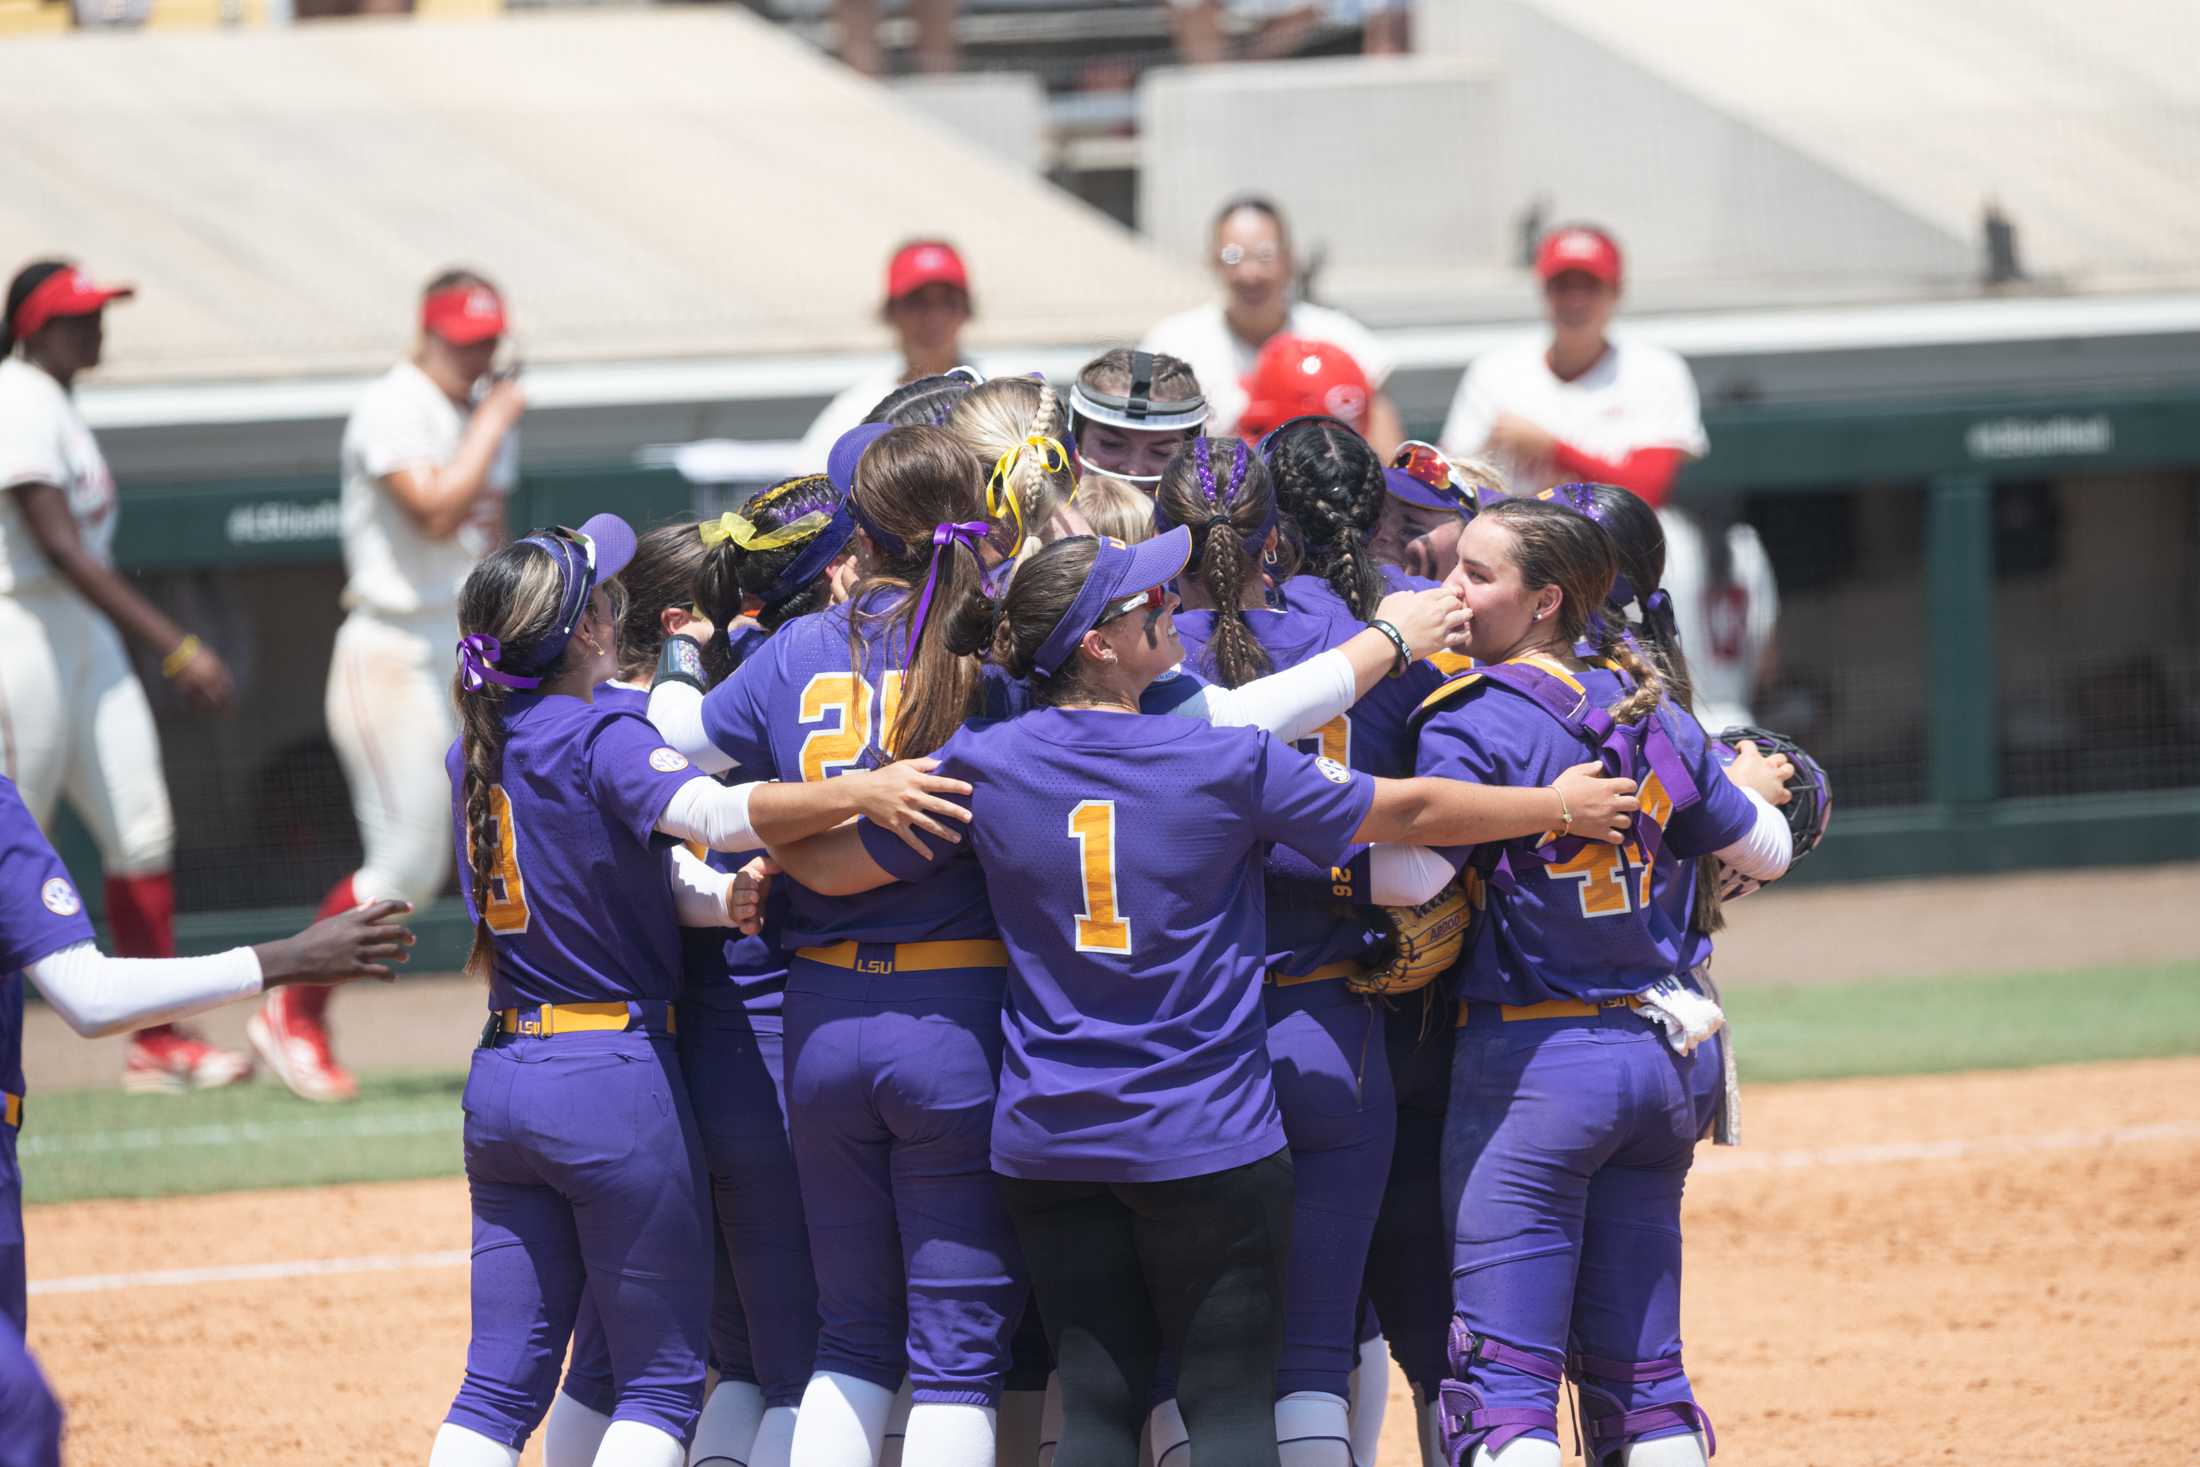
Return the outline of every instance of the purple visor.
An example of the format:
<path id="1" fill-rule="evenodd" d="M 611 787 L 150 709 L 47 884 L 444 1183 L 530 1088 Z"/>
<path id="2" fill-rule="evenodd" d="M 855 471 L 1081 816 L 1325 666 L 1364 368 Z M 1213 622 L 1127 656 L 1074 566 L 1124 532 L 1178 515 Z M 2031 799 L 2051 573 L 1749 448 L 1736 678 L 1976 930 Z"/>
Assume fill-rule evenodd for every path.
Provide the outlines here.
<path id="1" fill-rule="evenodd" d="M 1098 546 L 1094 561 L 1078 593 L 1037 652 L 1033 664 L 1037 677 L 1050 677 L 1071 659 L 1084 634 L 1100 623 L 1112 605 L 1137 592 L 1168 583 L 1181 573 L 1191 556 L 1191 532 L 1180 525 L 1133 546 L 1107 536 L 1096 537 Z"/>

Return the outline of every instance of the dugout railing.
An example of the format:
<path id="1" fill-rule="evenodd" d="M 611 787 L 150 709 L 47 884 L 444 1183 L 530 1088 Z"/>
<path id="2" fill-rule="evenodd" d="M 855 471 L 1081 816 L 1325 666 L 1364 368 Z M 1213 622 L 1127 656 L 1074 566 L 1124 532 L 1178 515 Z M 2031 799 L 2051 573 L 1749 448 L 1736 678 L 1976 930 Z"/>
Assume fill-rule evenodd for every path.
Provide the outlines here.
<path id="1" fill-rule="evenodd" d="M 1713 526 L 1737 518 L 1757 528 L 1782 579 L 1782 669 L 1759 699 L 1759 719 L 1802 736 L 1832 770 L 1838 803 L 1831 839 L 1794 877 L 1805 882 L 2200 858 L 2200 390 L 2126 390 L 2110 393 L 1716 407 L 1705 414 L 1716 452 L 1686 475 L 1677 498 Z M 358 859 L 355 832 L 319 711 L 341 580 L 333 477 L 299 475 L 243 481 L 129 484 L 117 556 L 163 602 L 222 646 L 240 675 L 241 712 L 228 721 L 195 719 L 175 705 L 152 666 L 140 666 L 156 704 L 178 817 L 179 936 L 187 951 L 265 937 L 301 922 L 326 886 Z M 513 507 L 513 524 L 571 522 L 608 507 L 643 523 L 687 510 L 692 490 L 675 472 L 628 462 L 531 467 Z M 449 899 L 421 917 L 423 963 L 453 963 L 464 950 L 464 921 Z M 96 905 L 97 859 L 82 832 L 64 815 L 60 845 Z"/>

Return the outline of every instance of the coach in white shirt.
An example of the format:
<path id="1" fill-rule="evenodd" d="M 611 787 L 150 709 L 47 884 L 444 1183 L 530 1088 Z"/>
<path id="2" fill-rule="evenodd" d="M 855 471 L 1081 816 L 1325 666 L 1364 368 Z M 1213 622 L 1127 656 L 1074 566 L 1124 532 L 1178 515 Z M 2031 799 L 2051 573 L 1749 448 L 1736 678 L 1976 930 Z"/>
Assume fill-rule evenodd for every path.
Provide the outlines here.
<path id="1" fill-rule="evenodd" d="M 1392 367 L 1387 355 L 1367 328 L 1340 311 L 1296 300 L 1291 292 L 1295 269 L 1287 227 L 1274 203 L 1251 196 L 1231 200 L 1217 214 L 1213 228 L 1211 262 L 1225 288 L 1224 299 L 1163 319 L 1139 343 L 1142 350 L 1177 357 L 1191 365 L 1213 413 L 1204 431 L 1216 436 L 1230 436 L 1249 401 L 1244 380 L 1252 371 L 1263 345 L 1279 333 L 1341 347 L 1359 366 L 1373 388 L 1364 433 L 1384 458 L 1405 438 L 1398 412 L 1382 389 Z"/>
<path id="2" fill-rule="evenodd" d="M 1439 438 L 1446 453 L 1489 458 L 1505 473 L 1514 493 L 1531 493 L 1560 482 L 1591 481 L 1626 487 L 1654 506 L 1662 505 L 1682 464 L 1708 452 L 1694 381 L 1685 363 L 1674 353 L 1653 345 L 1607 334 L 1622 288 L 1621 250 L 1607 233 L 1591 225 L 1568 225 L 1544 238 L 1535 264 L 1545 297 L 1552 333 L 1487 352 L 1469 364 Z"/>
<path id="3" fill-rule="evenodd" d="M 362 866 L 329 891 L 322 915 L 392 896 L 422 908 L 442 891 L 453 854 L 445 752 L 457 734 L 451 695 L 458 591 L 475 563 L 505 538 L 505 501 L 517 482 L 517 425 L 526 403 L 516 376 L 490 373 L 507 324 L 504 300 L 488 279 L 468 270 L 439 274 L 424 290 L 414 351 L 369 386 L 347 422 L 341 445 L 340 515 L 347 581 L 341 601 L 349 614 L 336 635 L 324 705 L 330 736 L 345 772 L 363 846 Z M 287 987 L 274 990 L 246 1028 L 255 1048 L 298 1096 L 321 1101 L 349 1099 L 357 1092 L 352 1078 L 333 1058 L 325 1020 L 329 988 Z"/>

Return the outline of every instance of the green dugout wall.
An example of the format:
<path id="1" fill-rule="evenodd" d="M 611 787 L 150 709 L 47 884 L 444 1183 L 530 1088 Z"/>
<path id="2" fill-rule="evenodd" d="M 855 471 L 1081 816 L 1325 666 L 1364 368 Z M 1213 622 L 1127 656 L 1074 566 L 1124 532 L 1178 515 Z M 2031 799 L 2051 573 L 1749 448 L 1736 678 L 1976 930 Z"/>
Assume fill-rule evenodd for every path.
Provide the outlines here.
<path id="1" fill-rule="evenodd" d="M 1676 500 L 1710 527 L 1744 520 L 1760 533 L 1782 584 L 1779 667 L 1757 702 L 1759 720 L 1795 733 L 1827 761 L 1836 781 L 1835 833 L 1794 879 L 1816 881 L 2200 858 L 2200 389 L 1714 408 L 1705 414 L 1715 453 L 1684 478 Z M 168 700 L 155 668 L 140 667 L 156 705 L 179 823 L 179 934 L 190 951 L 270 935 L 301 922 L 326 886 L 357 860 L 356 834 L 319 711 L 341 577 L 332 475 L 215 482 L 133 483 L 126 491 L 116 553 L 163 602 L 221 647 L 239 673 L 243 712 L 226 722 L 195 719 Z M 573 465 L 529 471 L 513 507 L 513 524 L 570 523 L 606 508 L 644 524 L 688 509 L 690 487 L 671 470 Z M 423 962 L 456 962 L 465 924 L 448 900 L 422 918 Z M 96 903 L 96 857 L 66 817 L 62 849 Z"/>

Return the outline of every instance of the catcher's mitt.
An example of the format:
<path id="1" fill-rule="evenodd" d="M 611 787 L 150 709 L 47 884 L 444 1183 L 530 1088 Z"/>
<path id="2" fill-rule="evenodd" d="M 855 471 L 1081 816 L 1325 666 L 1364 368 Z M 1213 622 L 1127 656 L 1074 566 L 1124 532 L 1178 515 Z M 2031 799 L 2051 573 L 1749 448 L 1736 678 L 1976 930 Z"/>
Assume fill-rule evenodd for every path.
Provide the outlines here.
<path id="1" fill-rule="evenodd" d="M 1469 871 L 1447 883 L 1435 896 L 1415 908 L 1391 907 L 1382 909 L 1392 932 L 1387 960 L 1348 984 L 1355 992 L 1390 996 L 1420 990 L 1449 971 L 1459 959 L 1477 904 L 1470 897 L 1468 881 L 1475 874 Z"/>
<path id="2" fill-rule="evenodd" d="M 1802 859 L 1820 843 L 1830 821 L 1832 798 L 1829 781 L 1822 767 L 1790 737 L 1756 727 L 1742 726 L 1727 729 L 1718 735 L 1718 741 L 1734 749 L 1744 741 L 1754 743 L 1764 755 L 1786 754 L 1796 771 L 1786 786 L 1793 798 L 1781 810 L 1789 821 L 1793 842 L 1792 861 Z M 1721 864 L 1720 893 L 1722 900 L 1733 900 L 1757 890 L 1762 883 Z"/>

